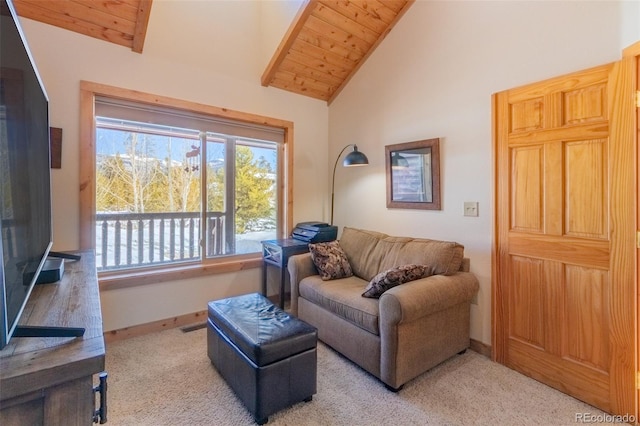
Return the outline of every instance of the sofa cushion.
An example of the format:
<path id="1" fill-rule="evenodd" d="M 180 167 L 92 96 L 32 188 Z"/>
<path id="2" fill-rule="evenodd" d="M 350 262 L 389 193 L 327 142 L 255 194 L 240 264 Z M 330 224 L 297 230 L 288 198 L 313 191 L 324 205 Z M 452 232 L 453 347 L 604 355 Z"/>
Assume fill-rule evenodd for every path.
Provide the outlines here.
<path id="1" fill-rule="evenodd" d="M 433 275 L 433 268 L 429 266 L 412 264 L 397 267 L 384 271 L 378 274 L 370 281 L 362 295 L 363 297 L 378 298 L 389 289 L 402 284 L 408 282 L 427 277 Z"/>
<path id="2" fill-rule="evenodd" d="M 299 284 L 299 295 L 313 303 L 357 326 L 375 335 L 379 335 L 378 319 L 379 315 L 379 299 L 364 298 L 361 295 L 367 283 L 363 280 L 355 276 L 338 280 L 328 281 L 321 280 L 319 276 L 315 275 L 302 279 Z"/>
<path id="3" fill-rule="evenodd" d="M 368 282 L 374 276 L 379 272 L 380 263 L 385 253 L 377 248 L 379 241 L 387 235 L 378 232 L 356 229 L 354 228 L 344 227 L 340 240 L 341 245 L 346 254 L 354 274 Z"/>
<path id="4" fill-rule="evenodd" d="M 460 270 L 464 254 L 464 246 L 455 242 L 405 237 L 396 237 L 373 231 L 345 227 L 340 239 L 340 243 L 351 265 L 354 275 L 368 281 L 381 272 L 396 267 L 409 264 L 419 264 L 433 267 L 435 274 L 452 275 Z"/>
<path id="5" fill-rule="evenodd" d="M 420 264 L 434 267 L 434 274 L 451 275 L 459 272 L 464 254 L 464 246 L 458 243 L 454 242 L 415 238 L 410 241 L 396 243 L 388 249 L 387 253 L 380 265 L 380 271 L 407 264 Z"/>
<path id="6" fill-rule="evenodd" d="M 340 245 L 339 241 L 330 241 L 332 242 L 314 243 L 309 244 L 309 248 L 313 262 L 318 270 L 323 280 L 330 280 L 348 277 L 353 275 L 352 269 L 346 255 Z"/>

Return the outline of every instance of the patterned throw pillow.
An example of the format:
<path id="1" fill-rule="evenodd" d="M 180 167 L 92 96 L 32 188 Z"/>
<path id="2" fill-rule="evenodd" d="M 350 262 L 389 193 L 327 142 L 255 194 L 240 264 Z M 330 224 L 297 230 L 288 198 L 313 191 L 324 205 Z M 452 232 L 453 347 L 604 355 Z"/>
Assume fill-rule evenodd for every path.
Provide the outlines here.
<path id="1" fill-rule="evenodd" d="M 353 275 L 352 269 L 346 255 L 337 240 L 329 242 L 315 243 L 308 244 L 311 255 L 313 261 L 320 274 L 322 280 L 330 280 L 349 277 Z"/>
<path id="2" fill-rule="evenodd" d="M 401 266 L 387 270 L 376 275 L 368 284 L 362 296 L 372 298 L 378 298 L 387 290 L 404 283 L 433 275 L 433 267 L 422 265 L 411 264 Z"/>

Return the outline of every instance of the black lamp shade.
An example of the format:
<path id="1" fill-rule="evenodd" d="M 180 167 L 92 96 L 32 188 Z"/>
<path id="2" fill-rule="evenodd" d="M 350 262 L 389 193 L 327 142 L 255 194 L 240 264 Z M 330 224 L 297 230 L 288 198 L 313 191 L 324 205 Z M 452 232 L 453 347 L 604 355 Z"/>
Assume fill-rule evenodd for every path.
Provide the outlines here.
<path id="1" fill-rule="evenodd" d="M 354 150 L 345 157 L 343 161 L 343 166 L 348 167 L 353 166 L 368 165 L 369 163 L 368 159 L 364 153 L 358 151 L 357 146 L 354 146 Z"/>

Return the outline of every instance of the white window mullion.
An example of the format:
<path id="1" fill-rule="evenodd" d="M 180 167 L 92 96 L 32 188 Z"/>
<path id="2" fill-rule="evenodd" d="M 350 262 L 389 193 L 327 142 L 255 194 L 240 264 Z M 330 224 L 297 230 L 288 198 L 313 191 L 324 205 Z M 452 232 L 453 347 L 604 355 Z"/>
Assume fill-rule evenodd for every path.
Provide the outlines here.
<path id="1" fill-rule="evenodd" d="M 225 145 L 225 202 L 224 206 L 225 216 L 225 231 L 229 245 L 228 249 L 232 252 L 236 252 L 236 244 L 235 231 L 236 227 L 235 218 L 235 192 L 236 170 L 236 146 L 234 138 L 227 138 Z"/>
<path id="2" fill-rule="evenodd" d="M 207 258 L 207 248 L 208 219 L 207 198 L 207 135 L 206 131 L 200 131 L 199 137 L 200 143 L 200 168 L 201 172 L 200 177 L 201 196 L 200 221 L 200 239 L 199 243 L 200 247 L 200 259 L 201 261 Z"/>

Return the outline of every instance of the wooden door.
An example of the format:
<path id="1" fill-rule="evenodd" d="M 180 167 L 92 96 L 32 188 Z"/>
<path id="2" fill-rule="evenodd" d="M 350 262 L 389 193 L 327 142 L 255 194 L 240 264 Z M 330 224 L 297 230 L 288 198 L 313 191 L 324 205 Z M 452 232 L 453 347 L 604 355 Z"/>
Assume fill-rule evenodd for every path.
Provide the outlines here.
<path id="1" fill-rule="evenodd" d="M 493 356 L 495 360 L 610 413 L 636 415 L 635 377 L 636 363 L 635 208 L 635 149 L 633 131 L 633 102 L 630 96 L 633 86 L 630 61 L 622 61 L 494 94 L 493 100 L 496 201 L 493 306 Z"/>

